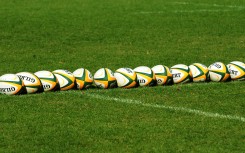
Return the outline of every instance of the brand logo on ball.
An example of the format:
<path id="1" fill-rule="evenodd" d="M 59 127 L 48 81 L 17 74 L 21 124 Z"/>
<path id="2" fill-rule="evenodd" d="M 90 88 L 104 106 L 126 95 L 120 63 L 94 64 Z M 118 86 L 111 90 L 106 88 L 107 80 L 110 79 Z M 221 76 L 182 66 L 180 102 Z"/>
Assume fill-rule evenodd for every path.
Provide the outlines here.
<path id="1" fill-rule="evenodd" d="M 210 79 L 211 81 L 220 82 L 224 82 L 228 80 L 229 80 L 230 76 L 230 74 L 227 66 L 225 65 L 223 64 L 225 63 L 220 62 L 216 62 L 212 64 L 208 67 Z"/>
<path id="2" fill-rule="evenodd" d="M 238 80 L 240 81 L 245 80 L 245 64 L 242 62 L 238 61 L 234 61 L 232 62 L 231 62 L 227 65 L 229 73 L 230 73 L 230 76 L 232 80 Z"/>
<path id="3" fill-rule="evenodd" d="M 214 63 L 214 66 L 218 68 L 219 68 L 223 67 L 217 63 Z"/>
<path id="4" fill-rule="evenodd" d="M 157 79 L 157 83 L 160 84 L 163 82 L 161 79 Z"/>
<path id="5" fill-rule="evenodd" d="M 190 68 L 186 65 L 182 64 L 179 64 L 172 66 L 170 72 L 172 73 L 173 81 L 173 82 L 177 84 L 178 83 L 186 83 L 192 81 L 191 76 Z"/>
<path id="6" fill-rule="evenodd" d="M 129 73 L 133 73 L 133 71 L 131 69 L 127 68 L 124 69 Z"/>
<path id="7" fill-rule="evenodd" d="M 35 79 L 27 76 L 19 75 L 18 76 L 23 80 L 25 80 L 30 82 L 35 83 Z"/>
<path id="8" fill-rule="evenodd" d="M 139 79 L 139 83 L 146 83 L 146 80 L 144 79 Z"/>
<path id="9" fill-rule="evenodd" d="M 44 91 L 45 90 L 47 90 L 51 88 L 51 86 L 47 84 L 43 84 Z"/>
<path id="10" fill-rule="evenodd" d="M 176 74 L 172 74 L 174 78 L 176 78 L 181 77 L 181 73 L 174 73 Z"/>
<path id="11" fill-rule="evenodd" d="M 234 75 L 237 75 L 238 73 L 238 71 L 233 70 L 229 69 L 229 72 Z"/>
<path id="12" fill-rule="evenodd" d="M 13 87 L 9 87 L 11 88 L 0 88 L 0 92 L 11 92 L 17 90 Z"/>
<path id="13" fill-rule="evenodd" d="M 63 70 L 68 74 L 73 75 L 70 71 L 66 70 Z"/>

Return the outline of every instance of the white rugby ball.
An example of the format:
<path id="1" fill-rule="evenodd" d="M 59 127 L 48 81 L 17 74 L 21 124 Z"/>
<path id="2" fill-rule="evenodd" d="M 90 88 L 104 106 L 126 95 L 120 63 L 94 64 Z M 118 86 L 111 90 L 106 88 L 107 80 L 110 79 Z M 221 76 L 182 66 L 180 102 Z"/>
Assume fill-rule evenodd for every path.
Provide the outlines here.
<path id="1" fill-rule="evenodd" d="M 204 82 L 208 80 L 209 80 L 209 73 L 208 68 L 204 65 L 200 63 L 194 63 L 189 66 L 192 76 L 193 80 L 193 82 Z"/>
<path id="2" fill-rule="evenodd" d="M 58 79 L 56 77 L 53 73 L 49 71 L 43 70 L 44 71 L 39 71 L 35 73 L 34 73 L 41 81 L 44 91 L 54 91 L 59 90 L 60 86 L 59 85 Z"/>
<path id="3" fill-rule="evenodd" d="M 172 74 L 170 72 L 169 68 L 167 66 L 163 65 L 157 65 L 153 67 L 152 68 L 153 72 L 155 73 L 156 79 L 158 85 L 165 85 L 170 84 L 173 80 Z"/>
<path id="4" fill-rule="evenodd" d="M 84 68 L 80 68 L 76 70 L 73 72 L 73 76 L 74 75 L 76 79 L 76 83 L 77 89 L 81 89 L 79 90 L 90 88 L 88 87 L 92 86 L 93 82 L 93 77 L 90 71 Z"/>
<path id="5" fill-rule="evenodd" d="M 182 83 L 186 83 L 191 81 L 192 79 L 191 80 L 192 75 L 188 66 L 183 64 L 178 64 L 173 66 L 172 66 L 170 70 L 171 73 L 173 77 L 173 81 L 175 84 Z"/>
<path id="6" fill-rule="evenodd" d="M 35 74 L 28 72 L 20 72 L 16 74 L 18 76 L 22 79 L 26 88 L 28 94 L 29 93 L 37 93 L 42 92 L 44 91 L 42 85 L 41 81 L 40 80 Z"/>
<path id="7" fill-rule="evenodd" d="M 117 83 L 116 84 L 116 79 L 113 72 L 109 69 L 107 68 L 102 68 L 98 70 L 97 70 L 95 74 L 94 75 L 94 82 L 97 87 L 105 89 L 109 88 L 113 88 L 116 87 Z"/>
<path id="8" fill-rule="evenodd" d="M 208 68 L 210 76 L 210 80 L 216 82 L 223 82 L 227 81 L 230 77 L 230 75 L 227 67 L 224 63 L 220 62 L 216 62 L 212 64 L 208 67 Z"/>
<path id="9" fill-rule="evenodd" d="M 137 82 L 137 76 L 135 72 L 135 71 L 130 68 L 120 68 L 116 70 L 114 74 L 115 77 L 117 81 L 117 86 L 120 87 L 125 88 L 129 88 L 136 87 L 138 85 Z"/>
<path id="10" fill-rule="evenodd" d="M 245 80 L 245 63 L 238 61 L 235 61 L 231 62 L 227 65 L 229 73 L 230 73 L 230 76 L 232 80 L 241 80 L 239 81 Z"/>
<path id="11" fill-rule="evenodd" d="M 150 68 L 146 66 L 140 66 L 138 67 L 137 67 L 133 70 L 135 71 L 137 76 L 137 80 L 140 86 L 154 86 L 156 83 L 156 77 L 154 73 L 151 69 L 152 68 Z"/>
<path id="12" fill-rule="evenodd" d="M 5 74 L 0 77 L 0 93 L 3 94 L 10 95 L 14 95 L 25 94 L 27 92 L 25 87 L 24 84 L 24 83 L 17 75 L 13 74 Z"/>
<path id="13" fill-rule="evenodd" d="M 74 88 L 75 84 L 75 78 L 74 76 L 70 71 L 62 69 L 58 69 L 58 70 L 53 71 L 53 73 L 57 78 L 60 85 L 60 90 L 64 91 L 67 90 Z"/>

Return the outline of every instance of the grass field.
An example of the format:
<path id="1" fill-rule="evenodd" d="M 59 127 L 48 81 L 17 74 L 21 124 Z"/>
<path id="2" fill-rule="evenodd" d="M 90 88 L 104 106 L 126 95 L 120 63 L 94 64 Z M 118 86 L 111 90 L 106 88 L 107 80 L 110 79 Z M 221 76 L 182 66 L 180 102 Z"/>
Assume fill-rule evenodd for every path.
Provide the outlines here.
<path id="1" fill-rule="evenodd" d="M 101 67 L 107 67 L 114 71 L 121 67 L 128 67 L 133 68 L 143 65 L 151 67 L 160 64 L 171 66 L 182 63 L 188 65 L 194 62 L 199 62 L 208 66 L 217 61 L 228 63 L 235 60 L 245 62 L 245 0 L 188 0 L 182 1 L 152 0 L 141 0 L 137 1 L 129 0 L 98 0 L 94 1 L 88 0 L 34 0 L 30 1 L 0 0 L 0 75 L 24 71 L 35 72 L 41 70 L 67 69 L 73 72 L 76 68 L 85 67 L 93 73 Z M 79 91 L 75 90 L 16 96 L 0 95 L 0 152 L 120 152 L 245 152 L 245 81 L 235 81 L 224 83 L 194 83 L 178 85 L 127 89 L 111 89 L 107 90 L 93 89 Z"/>

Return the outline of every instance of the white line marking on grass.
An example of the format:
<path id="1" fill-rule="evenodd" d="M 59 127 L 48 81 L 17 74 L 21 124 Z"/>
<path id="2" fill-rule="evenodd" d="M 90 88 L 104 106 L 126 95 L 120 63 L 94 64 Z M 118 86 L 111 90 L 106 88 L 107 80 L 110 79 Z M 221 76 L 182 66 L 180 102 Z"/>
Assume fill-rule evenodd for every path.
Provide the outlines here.
<path id="1" fill-rule="evenodd" d="M 225 9 L 227 10 L 221 9 L 223 10 L 217 9 L 214 10 L 210 9 L 202 9 L 198 10 L 176 10 L 171 12 L 178 13 L 188 13 L 203 12 L 225 12 L 232 11 L 234 10 L 229 10 Z"/>
<path id="2" fill-rule="evenodd" d="M 133 13 L 135 14 L 161 14 L 165 12 L 163 11 L 142 11 L 138 12 Z"/>
<path id="3" fill-rule="evenodd" d="M 205 9 L 201 8 L 201 9 L 190 10 L 186 9 L 178 10 L 166 10 L 166 6 L 164 9 L 166 11 L 144 11 L 136 12 L 133 14 L 161 14 L 169 12 L 178 13 L 188 13 L 205 12 L 221 12 L 236 11 L 240 11 L 244 9 L 245 9 L 245 6 L 229 5 L 212 4 L 204 3 L 198 3 L 182 2 L 171 2 L 168 4 L 179 5 L 187 5 L 204 6 L 209 7 L 209 9 Z M 220 8 L 218 9 L 210 9 L 210 7 L 213 8 Z"/>
<path id="4" fill-rule="evenodd" d="M 224 119 L 235 120 L 243 122 L 245 122 L 245 118 L 240 116 L 228 115 L 221 114 L 217 113 L 207 112 L 195 109 L 193 109 L 182 107 L 167 106 L 163 105 L 155 104 L 144 103 L 140 101 L 137 100 L 127 99 L 120 98 L 110 97 L 94 94 L 84 94 L 87 96 L 98 99 L 103 100 L 114 101 L 122 103 L 131 104 L 140 105 L 145 107 L 160 108 L 175 111 L 179 112 L 178 111 L 190 113 L 207 117 L 217 118 Z"/>
<path id="5" fill-rule="evenodd" d="M 183 5 L 190 5 L 203 6 L 218 7 L 231 8 L 244 9 L 245 7 L 245 6 L 230 5 L 223 5 L 217 4 L 213 3 L 215 4 L 201 3 L 197 3 L 183 2 L 173 2 L 170 4 Z"/>
<path id="6" fill-rule="evenodd" d="M 161 14 L 169 12 L 174 13 L 189 13 L 204 12 L 224 12 L 233 11 L 235 10 L 221 9 L 200 9 L 198 10 L 179 10 L 165 11 L 166 12 L 162 11 L 146 11 L 136 12 L 133 14 Z"/>

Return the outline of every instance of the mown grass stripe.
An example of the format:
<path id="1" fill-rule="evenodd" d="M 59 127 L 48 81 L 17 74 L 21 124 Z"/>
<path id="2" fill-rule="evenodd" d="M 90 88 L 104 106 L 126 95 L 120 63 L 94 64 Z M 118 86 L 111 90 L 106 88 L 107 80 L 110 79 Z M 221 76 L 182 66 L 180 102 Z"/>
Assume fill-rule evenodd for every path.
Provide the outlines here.
<path id="1" fill-rule="evenodd" d="M 230 115 L 221 114 L 217 113 L 201 111 L 202 110 L 193 109 L 182 107 L 168 106 L 156 104 L 143 103 L 143 102 L 137 100 L 127 99 L 119 98 L 104 96 L 96 94 L 84 94 L 92 98 L 100 99 L 103 100 L 114 101 L 122 103 L 132 104 L 139 105 L 146 107 L 159 108 L 166 109 L 174 111 L 178 111 L 190 113 L 198 115 L 207 117 L 216 118 L 232 120 L 236 120 L 241 122 L 245 122 L 245 118 L 240 116 Z"/>

